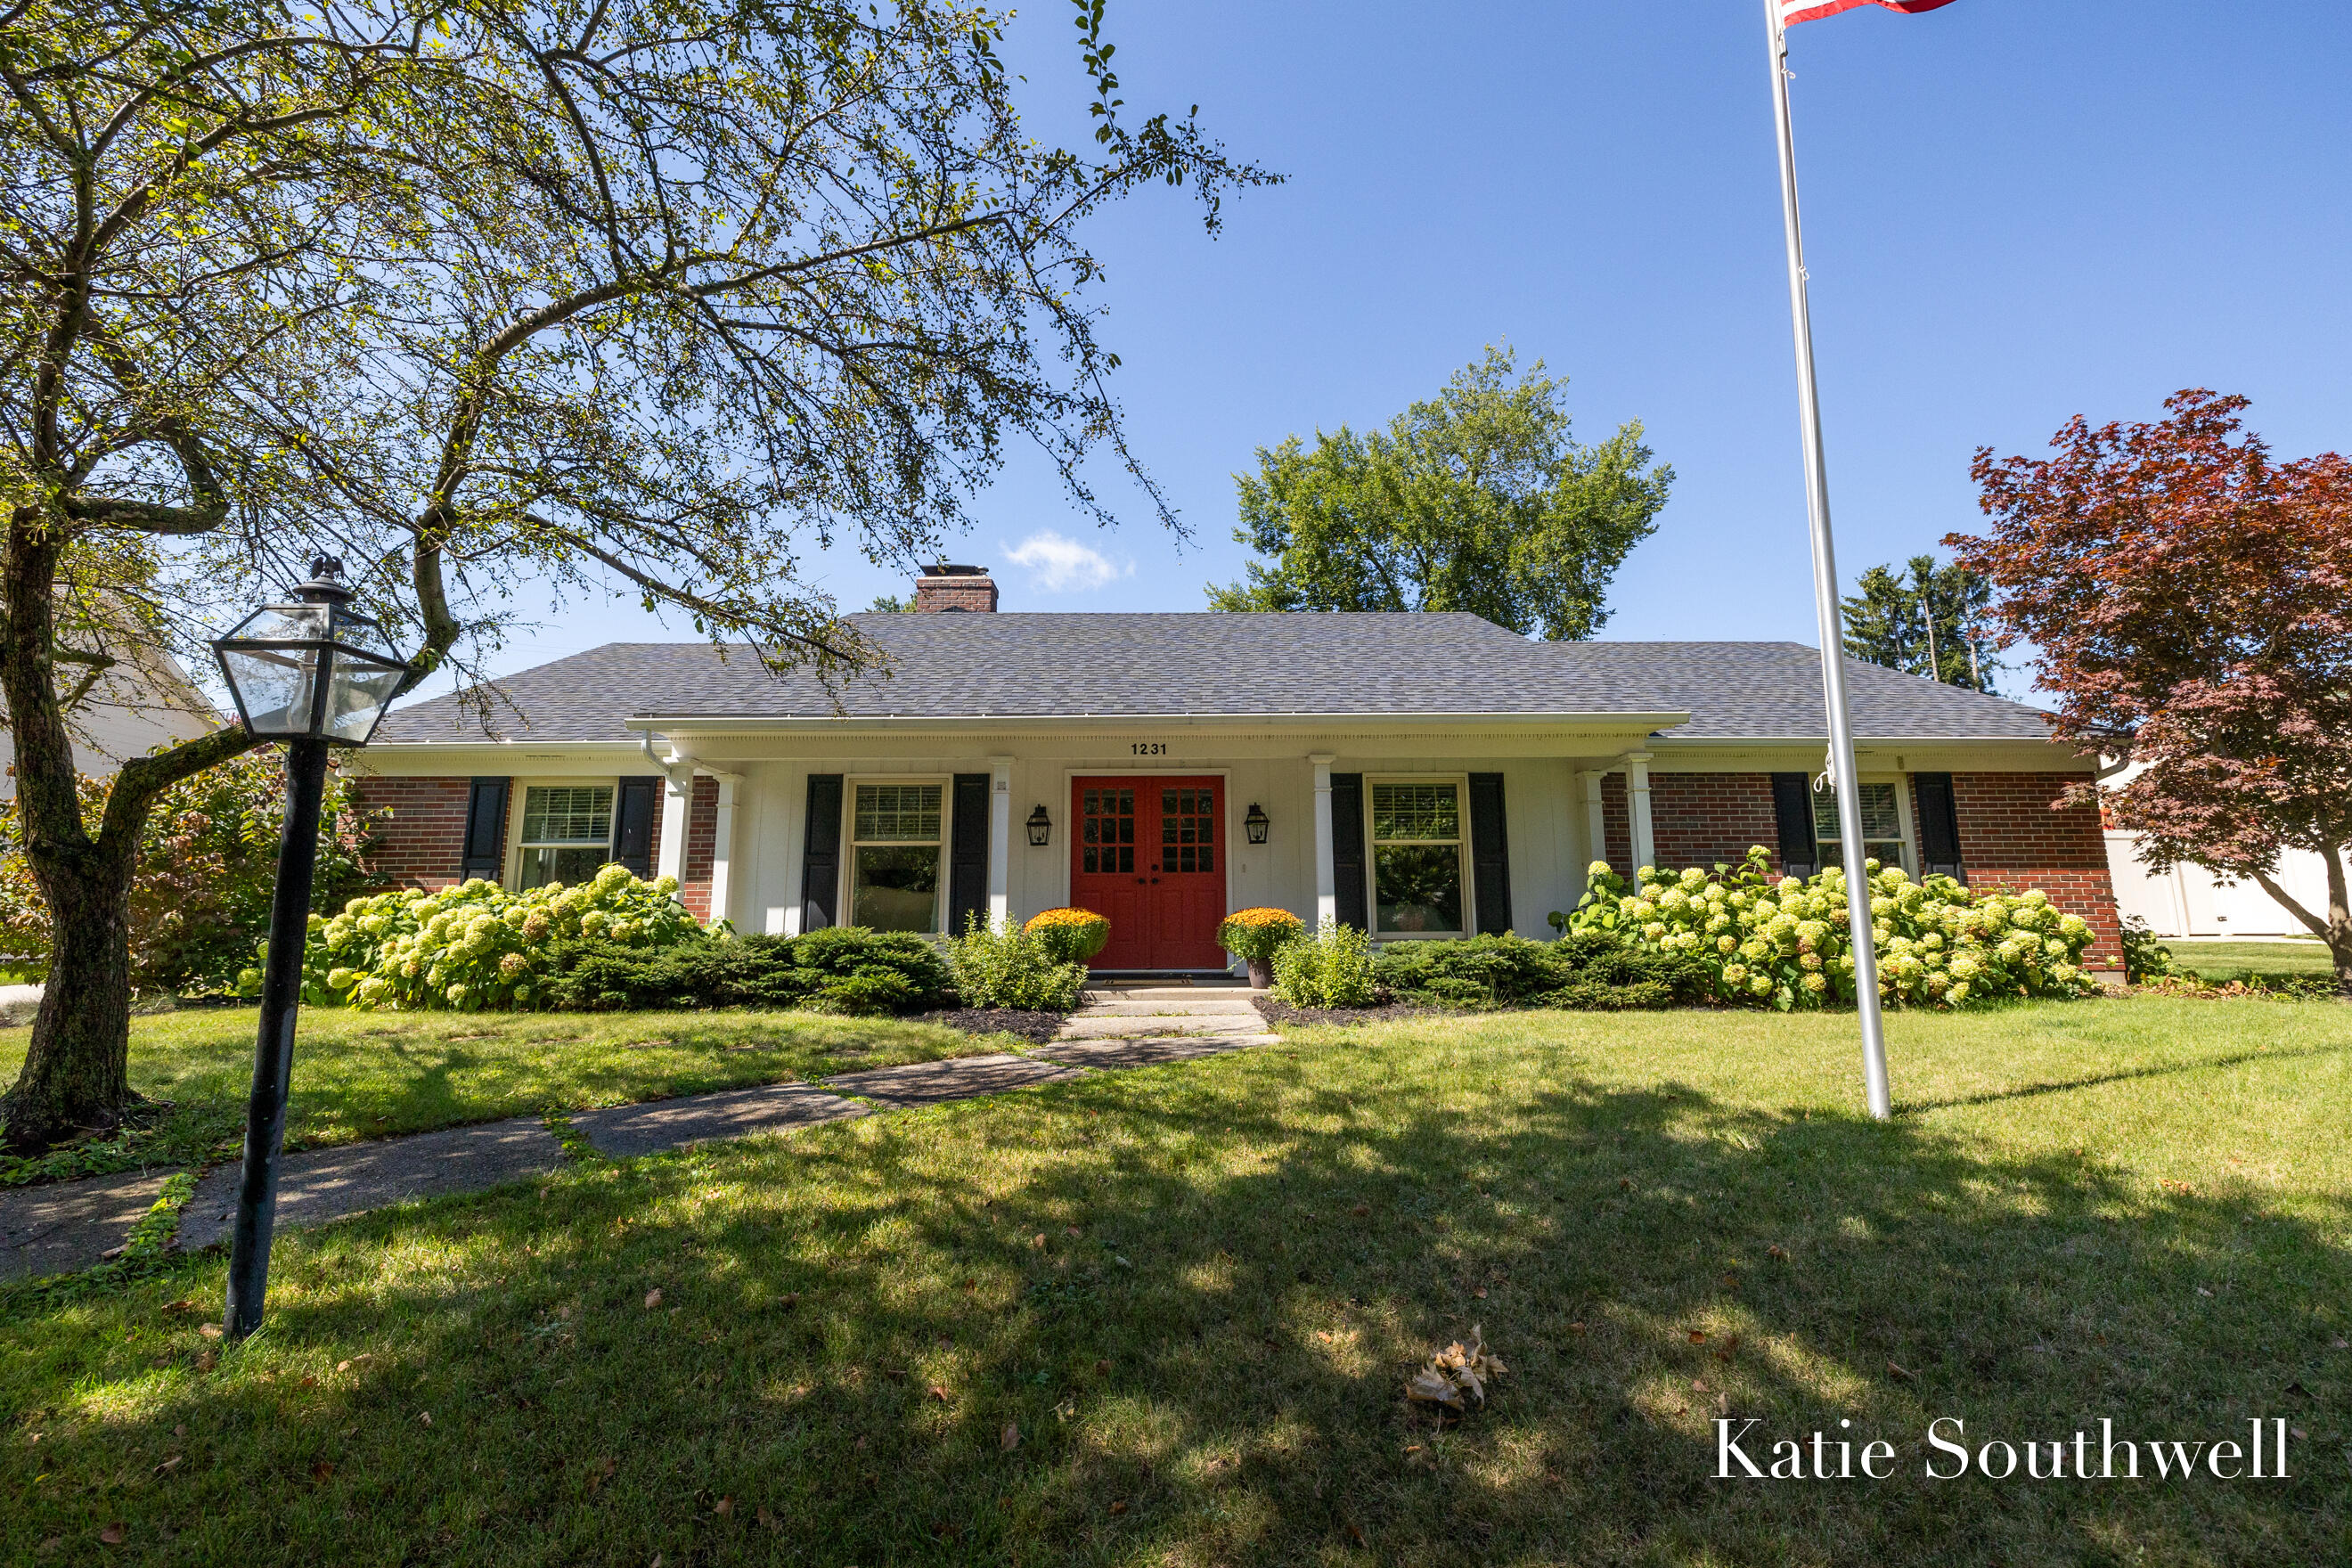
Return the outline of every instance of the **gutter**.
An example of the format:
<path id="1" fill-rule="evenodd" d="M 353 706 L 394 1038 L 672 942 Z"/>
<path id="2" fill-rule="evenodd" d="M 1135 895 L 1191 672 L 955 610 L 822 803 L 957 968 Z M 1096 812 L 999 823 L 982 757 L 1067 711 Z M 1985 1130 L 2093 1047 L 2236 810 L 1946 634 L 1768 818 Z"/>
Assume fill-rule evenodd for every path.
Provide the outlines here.
<path id="1" fill-rule="evenodd" d="M 1362 728 L 1401 729 L 1491 728 L 1648 732 L 1690 721 L 1687 710 L 1646 712 L 1451 712 L 1420 713 L 1341 712 L 1124 713 L 836 716 L 739 714 L 635 715 L 621 721 L 630 731 L 674 732 L 683 727 L 707 731 L 956 731 L 1034 728 L 1080 730 L 1131 729 L 1139 725 L 1175 728 L 1273 726 L 1299 729 Z"/>

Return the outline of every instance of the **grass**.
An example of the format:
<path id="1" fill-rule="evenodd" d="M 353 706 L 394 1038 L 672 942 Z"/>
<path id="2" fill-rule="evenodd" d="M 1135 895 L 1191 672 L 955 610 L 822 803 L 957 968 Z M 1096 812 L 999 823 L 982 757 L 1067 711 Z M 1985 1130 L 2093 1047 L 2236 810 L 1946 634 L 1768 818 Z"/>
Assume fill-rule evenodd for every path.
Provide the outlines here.
<path id="1" fill-rule="evenodd" d="M 2315 938 L 2305 939 L 2218 941 L 2174 939 L 2167 943 L 2179 967 L 2194 970 L 2210 983 L 2225 984 L 2232 979 L 2323 976 L 2333 974 L 2333 962 L 2326 946 Z"/>
<path id="2" fill-rule="evenodd" d="M 0 1561 L 275 1564 L 1017 1563 L 2265 1564 L 2350 1559 L 2352 1333 L 2352 1011 L 2331 1004 L 2137 999 L 1889 1019 L 1899 1117 L 1885 1127 L 1859 1119 L 1851 1021 L 1822 1016 L 1518 1015 L 1298 1032 L 1288 1045 L 629 1163 L 584 1163 L 538 1184 L 376 1215 L 279 1240 L 268 1327 L 240 1348 L 199 1333 L 220 1311 L 224 1263 L 208 1256 L 101 1297 L 0 1294 Z M 2289 1482 L 1927 1482 L 1922 1434 L 1941 1415 L 1978 1439 L 2061 1439 L 2106 1415 L 2127 1436 L 2210 1440 L 2275 1415 L 2299 1427 Z M 1716 1482 L 1711 1417 L 1725 1409 L 1774 1435 L 1882 1435 L 1900 1447 L 1898 1474 L 1881 1483 Z M 1447 1428 L 1406 1408 L 1399 1387 L 1414 1363 L 1478 1322 L 1508 1368 L 1486 1410 Z"/>
<path id="3" fill-rule="evenodd" d="M 901 1020 L 845 1019 L 794 1013 L 537 1014 L 516 1016 L 375 1013 L 309 1007 L 300 1016 L 287 1133 L 289 1147 L 317 1147 L 553 1110 L 574 1110 L 994 1049 L 995 1043 L 939 1026 Z M 135 1131 L 27 1161 L 0 1155 L 0 1184 L 149 1166 L 184 1167 L 236 1156 L 252 1074 L 256 1015 L 250 1008 L 205 1009 L 135 1018 L 131 1026 L 129 1071 L 135 1089 L 171 1107 Z M 30 1032 L 0 1035 L 0 1081 L 14 1080 Z"/>

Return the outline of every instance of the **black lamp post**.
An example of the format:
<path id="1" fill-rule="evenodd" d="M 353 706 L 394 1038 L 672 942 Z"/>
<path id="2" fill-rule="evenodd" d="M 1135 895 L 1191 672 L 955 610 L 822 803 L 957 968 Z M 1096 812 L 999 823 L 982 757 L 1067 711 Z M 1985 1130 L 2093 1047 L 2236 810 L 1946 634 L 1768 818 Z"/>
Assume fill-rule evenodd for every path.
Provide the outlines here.
<path id="1" fill-rule="evenodd" d="M 1044 847 L 1049 845 L 1052 824 L 1045 806 L 1043 803 L 1038 803 L 1026 821 L 1028 843 L 1033 847 Z"/>
<path id="2" fill-rule="evenodd" d="M 1264 845 L 1267 842 L 1270 825 L 1270 820 L 1258 805 L 1253 802 L 1244 820 L 1244 825 L 1247 842 L 1253 845 Z"/>
<path id="3" fill-rule="evenodd" d="M 366 744 L 406 672 L 374 620 L 350 613 L 339 562 L 321 556 L 311 563 L 312 579 L 293 590 L 297 603 L 265 606 L 212 645 L 244 724 L 257 737 L 288 742 L 289 797 L 277 869 L 226 1299 L 226 1330 L 232 1338 L 250 1333 L 262 1320 L 281 1147 L 329 747 Z"/>

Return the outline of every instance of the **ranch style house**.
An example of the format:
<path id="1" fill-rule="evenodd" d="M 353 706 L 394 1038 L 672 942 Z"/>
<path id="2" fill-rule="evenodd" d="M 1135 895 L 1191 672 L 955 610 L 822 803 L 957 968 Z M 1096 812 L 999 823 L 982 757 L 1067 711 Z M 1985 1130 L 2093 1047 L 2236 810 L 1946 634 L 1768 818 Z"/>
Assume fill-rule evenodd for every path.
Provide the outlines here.
<path id="1" fill-rule="evenodd" d="M 396 710 L 352 767 L 368 805 L 390 808 L 377 855 L 391 880 L 428 889 L 478 876 L 518 888 L 582 880 L 609 860 L 678 879 L 688 908 L 746 932 L 798 933 L 834 924 L 935 933 L 1077 904 L 1111 920 L 1098 972 L 1203 973 L 1229 967 L 1214 932 L 1229 910 L 1266 904 L 1366 929 L 1381 942 L 1514 931 L 1538 938 L 1584 893 L 1588 865 L 1712 868 L 1768 846 L 1778 875 L 1837 862 L 1835 802 L 1821 788 L 1826 735 L 1817 651 L 1791 642 L 1536 642 L 1465 613 L 996 613 L 996 586 L 979 567 L 939 566 L 919 582 L 913 611 L 856 616 L 889 667 L 826 685 L 810 673 L 773 676 L 747 649 L 684 644 L 613 644 L 504 679 L 491 725 L 446 697 Z M 2095 965 L 2120 962 L 2116 906 L 2096 805 L 2056 804 L 2098 761 L 2051 742 L 2042 715 L 2019 703 L 1849 660 L 1861 810 L 1871 854 L 1919 876 L 1941 871 L 1977 886 L 2039 887 L 2095 928 Z"/>

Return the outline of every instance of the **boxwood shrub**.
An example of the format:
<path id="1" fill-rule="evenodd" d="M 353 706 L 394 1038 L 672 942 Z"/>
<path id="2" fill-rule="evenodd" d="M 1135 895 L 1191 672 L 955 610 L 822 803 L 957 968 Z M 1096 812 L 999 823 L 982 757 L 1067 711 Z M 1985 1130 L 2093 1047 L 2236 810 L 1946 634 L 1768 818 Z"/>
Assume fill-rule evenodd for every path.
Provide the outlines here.
<path id="1" fill-rule="evenodd" d="M 1512 935 L 1482 935 L 1460 941 L 1401 942 L 1389 944 L 1373 963 L 1374 980 L 1399 1000 L 1465 1006 L 1541 1005 L 1591 1010 L 1655 1008 L 1709 1000 L 1714 985 L 1704 966 L 1680 955 L 1633 951 L 1607 934 L 1576 934 L 1558 942 L 1536 942 Z"/>
<path id="2" fill-rule="evenodd" d="M 834 927 L 794 938 L 764 935 L 739 938 L 708 936 L 656 951 L 584 940 L 560 944 L 550 955 L 554 972 L 539 991 L 543 1006 L 591 1011 L 730 1006 L 791 1008 L 858 1016 L 918 1013 L 950 1005 L 955 994 L 946 966 L 929 942 L 918 935 Z"/>

